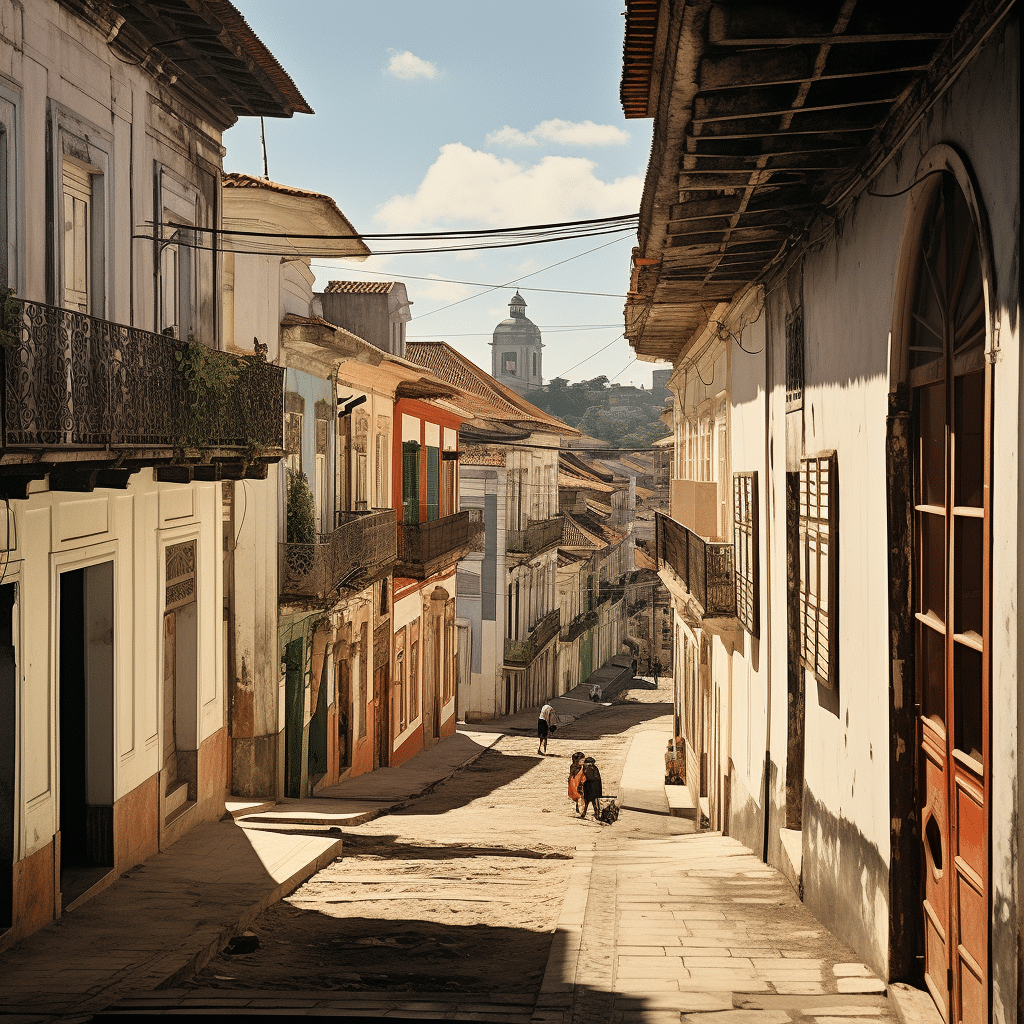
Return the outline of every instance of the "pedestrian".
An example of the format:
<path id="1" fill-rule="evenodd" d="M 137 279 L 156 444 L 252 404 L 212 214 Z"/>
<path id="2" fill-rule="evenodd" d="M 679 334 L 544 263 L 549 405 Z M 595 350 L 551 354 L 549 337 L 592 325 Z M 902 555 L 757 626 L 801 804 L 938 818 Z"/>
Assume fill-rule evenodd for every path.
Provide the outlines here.
<path id="1" fill-rule="evenodd" d="M 547 703 L 540 709 L 538 721 L 538 755 L 546 755 L 549 732 L 557 730 L 558 716 L 553 707 Z"/>
<path id="2" fill-rule="evenodd" d="M 583 763 L 583 809 L 580 815 L 581 819 L 586 817 L 588 805 L 593 804 L 595 820 L 600 816 L 600 805 L 599 800 L 603 796 L 602 783 L 600 772 L 593 757 L 589 756 L 584 758 Z"/>
<path id="3" fill-rule="evenodd" d="M 601 702 L 603 692 L 600 685 L 594 682 L 590 688 L 589 695 L 591 702 Z"/>
<path id="4" fill-rule="evenodd" d="M 574 809 L 577 814 L 579 811 L 579 803 L 582 795 L 579 790 L 580 783 L 582 782 L 582 763 L 585 756 L 584 752 L 579 751 L 572 753 L 572 758 L 568 774 L 568 798 L 574 802 Z"/>

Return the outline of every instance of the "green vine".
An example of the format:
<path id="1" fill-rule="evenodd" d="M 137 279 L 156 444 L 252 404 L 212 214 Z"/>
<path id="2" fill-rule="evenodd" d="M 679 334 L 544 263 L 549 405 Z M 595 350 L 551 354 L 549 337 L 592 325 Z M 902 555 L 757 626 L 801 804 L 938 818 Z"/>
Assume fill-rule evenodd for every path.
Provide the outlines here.
<path id="1" fill-rule="evenodd" d="M 229 407 L 229 401 L 239 374 L 239 367 L 231 356 L 214 350 L 198 342 L 190 332 L 187 344 L 179 346 L 174 355 L 187 391 L 185 407 L 181 411 L 179 438 L 182 447 L 205 448 L 212 447 L 218 440 L 218 425 L 222 415 Z"/>
<path id="2" fill-rule="evenodd" d="M 22 318 L 22 306 L 13 289 L 8 288 L 4 291 L 2 303 L 0 307 L 0 346 L 7 348 L 13 348 L 19 343 Z"/>

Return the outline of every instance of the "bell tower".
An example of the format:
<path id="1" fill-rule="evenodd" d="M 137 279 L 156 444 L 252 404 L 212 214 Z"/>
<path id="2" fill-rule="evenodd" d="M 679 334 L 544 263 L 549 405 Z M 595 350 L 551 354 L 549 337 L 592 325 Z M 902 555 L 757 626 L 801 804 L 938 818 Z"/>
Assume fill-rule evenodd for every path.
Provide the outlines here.
<path id="1" fill-rule="evenodd" d="M 526 317 L 526 302 L 517 290 L 509 303 L 510 316 L 495 327 L 492 338 L 492 377 L 528 400 L 531 393 L 543 385 L 542 358 L 543 345 L 539 328 Z"/>

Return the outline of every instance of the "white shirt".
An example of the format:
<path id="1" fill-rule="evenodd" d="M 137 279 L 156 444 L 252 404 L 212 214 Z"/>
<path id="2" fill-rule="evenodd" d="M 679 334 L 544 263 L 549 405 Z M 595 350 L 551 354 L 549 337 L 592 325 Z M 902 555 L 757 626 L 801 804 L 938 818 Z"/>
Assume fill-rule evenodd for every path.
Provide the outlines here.
<path id="1" fill-rule="evenodd" d="M 557 724 L 558 719 L 557 714 L 554 709 L 550 704 L 545 704 L 541 709 L 539 713 L 539 719 L 544 720 L 548 725 L 552 724 L 552 720 Z"/>

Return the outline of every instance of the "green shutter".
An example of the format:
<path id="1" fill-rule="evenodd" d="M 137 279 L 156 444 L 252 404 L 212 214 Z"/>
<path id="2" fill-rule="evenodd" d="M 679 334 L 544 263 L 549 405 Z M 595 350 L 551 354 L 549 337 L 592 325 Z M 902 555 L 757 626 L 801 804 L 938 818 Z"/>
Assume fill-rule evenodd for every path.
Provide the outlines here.
<path id="1" fill-rule="evenodd" d="M 403 508 L 403 521 L 412 524 L 419 524 L 419 484 L 420 444 L 415 441 L 407 441 L 402 444 L 403 458 L 403 490 L 402 494 Z"/>
<path id="2" fill-rule="evenodd" d="M 427 511 L 427 521 L 432 521 L 439 518 L 439 483 L 440 465 L 439 448 L 428 446 L 426 450 L 427 454 L 427 479 L 426 483 L 427 491 L 426 497 Z"/>

